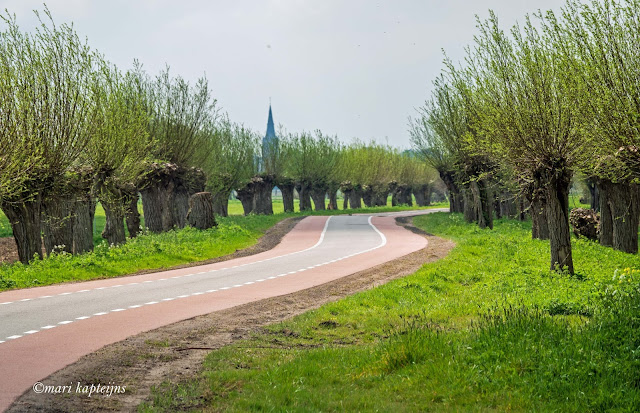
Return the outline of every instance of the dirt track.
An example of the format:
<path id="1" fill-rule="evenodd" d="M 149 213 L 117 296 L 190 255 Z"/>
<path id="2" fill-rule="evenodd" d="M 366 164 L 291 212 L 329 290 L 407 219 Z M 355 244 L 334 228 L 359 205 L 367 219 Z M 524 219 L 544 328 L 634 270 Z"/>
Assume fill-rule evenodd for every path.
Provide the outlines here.
<path id="1" fill-rule="evenodd" d="M 169 379 L 175 382 L 189 378 L 197 374 L 207 353 L 248 335 L 263 326 L 286 319 L 357 292 L 368 289 L 414 272 L 423 264 L 443 257 L 455 246 L 452 242 L 425 234 L 429 242 L 428 247 L 404 257 L 340 279 L 336 281 L 291 294 L 272 298 L 197 317 L 138 335 L 106 347 L 55 373 L 42 382 L 49 384 L 68 385 L 72 383 L 126 385 L 127 392 L 109 397 L 102 396 L 89 398 L 84 395 L 44 395 L 28 391 L 15 403 L 9 411 L 134 411 L 139 403 L 148 399 L 151 387 Z M 288 219 L 268 231 L 256 246 L 224 258 L 229 259 L 252 254 L 272 248 L 297 222 Z M 411 219 L 398 219 L 399 223 L 416 232 L 420 231 L 410 225 Z"/>

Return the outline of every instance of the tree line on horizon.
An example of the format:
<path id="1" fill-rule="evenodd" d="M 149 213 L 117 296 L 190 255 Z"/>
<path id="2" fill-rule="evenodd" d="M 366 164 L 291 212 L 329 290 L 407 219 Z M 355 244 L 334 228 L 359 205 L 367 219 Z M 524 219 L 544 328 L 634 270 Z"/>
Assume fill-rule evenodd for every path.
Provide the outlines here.
<path id="1" fill-rule="evenodd" d="M 449 191 L 452 211 L 464 213 L 465 218 L 483 228 L 492 228 L 493 212 L 503 205 L 525 202 L 532 218 L 532 237 L 550 240 L 550 268 L 574 273 L 570 236 L 568 196 L 572 178 L 585 178 L 592 189 L 592 206 L 599 211 L 599 243 L 624 252 L 637 253 L 640 212 L 640 194 L 638 183 L 640 176 L 640 86 L 640 0 L 567 0 L 559 13 L 539 11 L 505 32 L 500 26 L 496 14 L 492 12 L 486 20 L 477 19 L 478 32 L 473 43 L 467 47 L 464 62 L 457 64 L 445 57 L 445 68 L 434 82 L 431 96 L 410 121 L 412 140 L 415 149 L 437 170 Z"/>
<path id="2" fill-rule="evenodd" d="M 111 245 L 125 243 L 127 234 L 135 238 L 142 228 L 137 205 L 141 197 L 145 227 L 152 232 L 162 232 L 187 225 L 191 201 L 205 192 L 211 195 L 196 198 L 221 216 L 227 216 L 229 196 L 235 191 L 246 213 L 273 214 L 271 192 L 276 185 L 282 192 L 285 211 L 293 213 L 295 192 L 300 200 L 300 210 L 338 209 L 337 190 L 344 194 L 343 208 L 384 205 L 390 193 L 394 205 L 412 204 L 412 193 L 419 205 L 428 205 L 437 173 L 420 158 L 385 145 L 357 142 L 347 145 L 321 132 L 282 133 L 275 148 L 263 148 L 258 134 L 221 114 L 205 77 L 192 84 L 165 69 L 155 76 L 149 75 L 137 61 L 130 70 L 122 71 L 82 40 L 70 25 L 56 25 L 46 7 L 42 14 L 36 11 L 40 24 L 31 34 L 21 31 L 13 14 L 1 14 L 0 45 L 0 207 L 10 221 L 20 260 L 24 263 L 43 256 L 42 245 L 47 255 L 59 251 L 76 254 L 93 250 L 93 225 L 97 201 L 104 207 L 106 222 L 102 235 Z"/>

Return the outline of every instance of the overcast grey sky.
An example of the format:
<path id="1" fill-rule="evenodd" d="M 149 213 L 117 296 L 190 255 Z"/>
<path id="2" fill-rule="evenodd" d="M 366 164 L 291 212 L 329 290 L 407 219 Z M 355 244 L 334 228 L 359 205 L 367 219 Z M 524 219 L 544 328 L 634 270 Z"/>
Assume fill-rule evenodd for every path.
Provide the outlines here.
<path id="1" fill-rule="evenodd" d="M 442 48 L 456 61 L 462 59 L 464 47 L 471 43 L 475 32 L 475 14 L 486 17 L 488 9 L 496 11 L 503 27 L 509 27 L 529 13 L 542 9 L 559 10 L 564 0 L 379 0 L 267 0 L 261 1 L 223 0 L 47 0 L 56 23 L 73 22 L 78 33 L 88 38 L 90 44 L 123 70 L 131 67 L 136 57 L 150 74 L 156 74 L 167 62 L 173 72 L 193 81 L 205 73 L 220 107 L 233 119 L 265 134 L 268 106 L 271 96 L 275 122 L 293 132 L 319 129 L 328 134 L 336 134 L 347 143 L 354 138 L 384 142 L 403 148 L 410 146 L 406 120 L 429 96 L 432 81 L 442 70 Z M 16 14 L 20 25 L 27 30 L 35 24 L 32 9 L 42 9 L 42 0 L 0 0 L 0 7 Z"/>

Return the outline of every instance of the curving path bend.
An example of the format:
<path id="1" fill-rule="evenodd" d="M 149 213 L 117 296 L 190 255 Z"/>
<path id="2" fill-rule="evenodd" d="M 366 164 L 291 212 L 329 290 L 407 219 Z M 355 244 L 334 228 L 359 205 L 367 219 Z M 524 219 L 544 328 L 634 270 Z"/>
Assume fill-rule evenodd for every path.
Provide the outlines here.
<path id="1" fill-rule="evenodd" d="M 394 217 L 434 212 L 441 210 L 423 210 L 371 215 L 335 216 L 329 217 L 309 216 L 295 226 L 274 249 L 255 255 L 207 265 L 133 276 L 4 292 L 0 294 L 0 410 L 5 410 L 23 392 L 30 391 L 34 383 L 102 347 L 136 334 L 200 315 L 275 296 L 287 294 L 322 284 L 403 256 L 426 247 L 426 239 L 396 225 Z"/>

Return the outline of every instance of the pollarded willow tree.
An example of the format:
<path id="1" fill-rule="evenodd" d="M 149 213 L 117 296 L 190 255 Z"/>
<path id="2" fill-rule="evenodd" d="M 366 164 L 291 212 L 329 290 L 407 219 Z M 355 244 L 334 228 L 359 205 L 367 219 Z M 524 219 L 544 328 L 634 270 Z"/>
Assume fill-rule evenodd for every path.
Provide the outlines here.
<path id="1" fill-rule="evenodd" d="M 573 265 L 568 217 L 568 193 L 574 169 L 586 158 L 590 157 L 588 141 L 581 133 L 577 117 L 576 99 L 570 65 L 552 46 L 549 38 L 536 29 L 528 17 L 523 28 L 517 26 L 511 29 L 511 39 L 500 29 L 495 14 L 491 13 L 489 20 L 479 22 L 480 33 L 476 38 L 476 43 L 468 58 L 468 70 L 474 82 L 472 86 L 480 101 L 481 125 L 485 138 L 484 147 L 511 166 L 521 179 L 531 182 L 535 188 L 544 191 L 549 228 L 552 269 L 565 268 L 573 274 Z"/>
<path id="2" fill-rule="evenodd" d="M 441 173 L 441 177 L 451 189 L 461 188 L 462 200 L 461 205 L 467 222 L 477 222 L 481 228 L 493 228 L 493 176 L 496 170 L 495 162 L 481 149 L 478 126 L 479 118 L 477 96 L 472 89 L 467 73 L 456 69 L 451 63 L 447 61 L 447 72 L 434 81 L 433 98 L 420 110 L 424 119 L 419 123 L 414 122 L 414 126 L 427 124 L 430 126 L 419 128 L 414 135 L 414 143 L 421 139 L 429 139 L 431 132 L 437 136 L 438 141 L 431 141 L 443 146 L 439 148 L 424 147 L 419 150 L 424 156 L 431 150 L 440 150 L 453 165 L 454 174 Z"/>
<path id="3" fill-rule="evenodd" d="M 144 166 L 154 142 L 149 139 L 147 127 L 149 121 L 144 98 L 137 86 L 137 76 L 131 72 L 123 74 L 116 68 L 105 62 L 100 72 L 100 83 L 95 94 L 98 111 L 94 133 L 80 159 L 81 165 L 91 167 L 93 179 L 88 208 L 93 208 L 91 201 L 95 198 L 99 199 L 105 211 L 106 221 L 102 236 L 111 244 L 120 244 L 126 241 L 124 226 L 125 216 L 130 236 L 135 238 L 140 228 L 140 219 L 138 211 L 138 191 L 134 183 L 144 171 Z M 86 238 L 93 233 L 89 220 L 85 226 Z M 78 246 L 79 251 L 90 249 L 86 246 Z M 79 198 L 83 200 L 86 194 L 81 194 Z M 90 215 L 93 216 L 93 211 L 89 210 Z"/>
<path id="4" fill-rule="evenodd" d="M 203 167 L 208 179 L 206 188 L 213 194 L 214 212 L 221 216 L 228 216 L 228 201 L 232 191 L 251 179 L 255 172 L 255 158 L 258 139 L 255 133 L 241 125 L 233 123 L 227 117 L 223 117 L 220 121 L 208 126 L 209 145 L 208 150 L 210 155 Z"/>
<path id="5" fill-rule="evenodd" d="M 636 183 L 640 177 L 640 82 L 640 55 L 637 48 L 640 43 L 640 0 L 621 0 L 593 1 L 586 3 L 569 0 L 563 9 L 561 20 L 549 11 L 544 18 L 545 28 L 552 38 L 556 50 L 570 65 L 579 104 L 584 133 L 589 135 L 594 144 L 595 156 L 587 158 L 582 170 L 598 187 L 601 219 L 600 230 L 600 243 L 628 253 L 638 253 L 638 226 L 640 215 L 640 191 Z"/>
<path id="6" fill-rule="evenodd" d="M 427 106 L 419 109 L 419 117 L 409 119 L 411 141 L 414 149 L 419 156 L 429 165 L 435 169 L 446 186 L 449 197 L 450 212 L 462 213 L 464 210 L 464 202 L 460 187 L 457 181 L 456 176 L 457 172 L 455 164 L 455 156 L 448 148 L 442 136 L 435 132 L 433 126 L 429 123 L 428 116 Z"/>
<path id="7" fill-rule="evenodd" d="M 199 167 L 205 164 L 210 153 L 206 150 L 209 140 L 206 126 L 214 122 L 217 116 L 216 101 L 212 97 L 206 78 L 200 78 L 193 86 L 179 76 L 172 77 L 167 67 L 153 80 L 137 65 L 136 70 L 138 86 L 145 97 L 145 106 L 149 118 L 148 129 L 149 136 L 153 141 L 153 150 L 150 154 L 154 161 L 148 163 L 145 173 L 140 177 L 137 184 L 142 196 L 145 225 L 153 232 L 167 231 L 175 227 L 184 227 L 188 210 L 188 200 L 192 194 L 203 191 L 205 186 L 205 175 Z"/>
<path id="8" fill-rule="evenodd" d="M 298 134 L 290 134 L 284 139 L 282 144 L 286 151 L 283 167 L 283 175 L 292 179 L 299 196 L 300 203 L 299 207 L 301 211 L 311 210 L 312 206 L 311 201 L 312 197 L 316 210 L 323 210 L 327 208 L 325 202 L 327 193 L 334 189 L 336 185 L 334 177 L 340 149 L 340 145 L 336 137 L 325 135 L 319 130 L 313 134 L 305 132 Z"/>
<path id="9" fill-rule="evenodd" d="M 3 172 L 11 172 L 12 167 L 19 170 L 15 178 L 6 179 L 0 203 L 12 226 L 20 260 L 25 264 L 36 256 L 42 256 L 41 217 L 43 201 L 55 198 L 52 193 L 61 187 L 60 181 L 85 147 L 95 125 L 96 107 L 93 95 L 95 64 L 99 59 L 86 43 L 81 41 L 70 25 L 55 26 L 49 12 L 45 8 L 46 22 L 40 19 L 40 25 L 32 35 L 21 33 L 14 16 L 2 15 L 4 29 L 0 32 L 1 64 L 2 70 L 0 109 L 3 122 L 3 139 L 8 139 L 11 145 L 1 147 Z"/>

